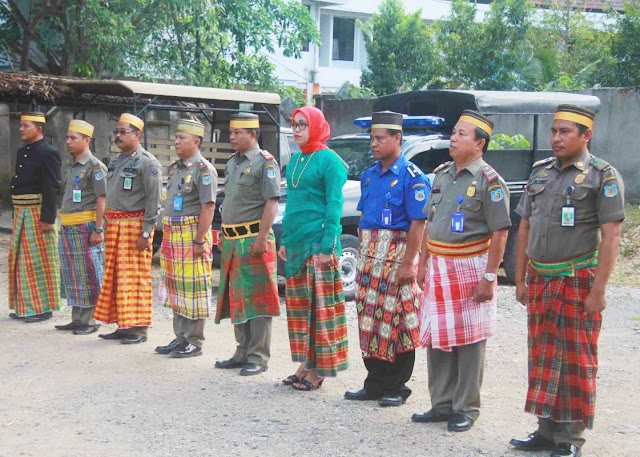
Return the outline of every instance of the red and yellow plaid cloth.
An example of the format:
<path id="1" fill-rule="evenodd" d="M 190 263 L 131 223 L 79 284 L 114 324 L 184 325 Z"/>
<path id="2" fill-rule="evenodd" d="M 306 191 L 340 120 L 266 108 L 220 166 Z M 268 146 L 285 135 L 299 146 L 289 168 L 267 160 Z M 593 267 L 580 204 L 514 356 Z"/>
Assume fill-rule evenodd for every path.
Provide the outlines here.
<path id="1" fill-rule="evenodd" d="M 360 344 L 363 358 L 376 358 L 384 361 L 395 362 L 396 354 L 414 351 L 418 346 L 420 341 L 418 316 L 419 302 L 418 298 L 419 290 L 416 282 L 399 286 L 395 281 L 395 275 L 405 256 L 407 232 L 399 230 L 362 230 L 360 249 L 358 260 L 356 280 L 358 290 L 356 298 L 356 305 L 358 313 Z"/>
<path id="2" fill-rule="evenodd" d="M 101 289 L 94 315 L 94 319 L 107 323 L 117 323 L 119 328 L 128 328 L 136 326 L 151 326 L 152 312 L 151 250 L 138 251 L 136 243 L 142 232 L 143 221 L 141 212 L 133 213 L 115 213 L 107 212 L 106 216 L 108 220 L 106 236 L 105 270 Z"/>
<path id="3" fill-rule="evenodd" d="M 20 207 L 16 205 L 14 209 L 13 228 L 8 263 L 9 271 L 8 304 L 10 309 L 14 310 L 18 316 L 25 317 L 61 309 L 62 304 L 60 294 L 60 268 L 57 247 L 58 236 L 56 228 L 48 233 L 43 233 L 40 229 L 40 205 Z"/>
<path id="4" fill-rule="evenodd" d="M 475 343 L 495 335 L 497 323 L 497 284 L 494 283 L 494 295 L 490 302 L 479 302 L 473 298 L 474 289 L 482 279 L 486 269 L 488 254 L 486 253 L 475 257 L 463 258 L 448 258 L 431 255 L 429 259 L 427 276 L 421 300 L 421 327 L 420 332 L 422 345 L 450 352 L 453 347 Z"/>
<path id="5" fill-rule="evenodd" d="M 590 316 L 584 315 L 584 302 L 590 291 L 593 283 L 595 266 L 575 270 L 575 275 L 553 277 L 540 275 L 529 266 L 526 277 L 528 312 L 529 383 L 525 411 L 558 422 L 569 422 L 582 421 L 587 428 L 592 428 L 595 412 L 596 388 L 596 377 L 598 365 L 597 343 L 601 326 L 601 313 Z"/>
<path id="6" fill-rule="evenodd" d="M 286 298 L 287 318 L 292 360 L 296 362 L 304 362 L 306 369 L 316 368 L 320 377 L 335 377 L 339 371 L 348 369 L 348 344 L 344 297 L 341 277 L 338 268 L 338 261 L 336 256 L 331 267 L 320 267 L 318 260 L 318 255 L 314 254 L 301 266 L 300 270 L 286 281 Z"/>

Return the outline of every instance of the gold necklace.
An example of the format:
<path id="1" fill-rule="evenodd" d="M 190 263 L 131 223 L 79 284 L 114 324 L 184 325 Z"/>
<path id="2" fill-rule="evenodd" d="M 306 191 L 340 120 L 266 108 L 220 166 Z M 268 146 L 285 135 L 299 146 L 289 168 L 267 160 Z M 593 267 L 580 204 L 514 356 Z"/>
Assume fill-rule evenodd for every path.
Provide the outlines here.
<path id="1" fill-rule="evenodd" d="M 300 155 L 297 160 L 292 173 L 291 180 L 292 187 L 297 189 L 300 183 L 301 178 L 303 174 L 310 162 L 312 158 L 315 154 L 315 152 L 314 152 L 309 155 L 309 158 L 301 171 L 300 176 L 299 174 L 297 182 L 295 182 L 295 174 L 299 163 L 303 157 L 304 153 L 300 153 Z"/>

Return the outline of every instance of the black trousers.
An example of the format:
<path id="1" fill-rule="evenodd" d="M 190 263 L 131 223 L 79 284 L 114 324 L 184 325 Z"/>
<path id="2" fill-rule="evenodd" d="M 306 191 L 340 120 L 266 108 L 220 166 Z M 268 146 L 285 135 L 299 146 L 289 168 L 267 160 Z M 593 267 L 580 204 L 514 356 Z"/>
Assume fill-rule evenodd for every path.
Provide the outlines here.
<path id="1" fill-rule="evenodd" d="M 368 394 L 373 396 L 392 395 L 401 395 L 406 398 L 411 394 L 411 390 L 404 385 L 411 377 L 413 371 L 415 360 L 415 351 L 397 354 L 394 362 L 383 361 L 375 358 L 367 358 L 363 359 L 368 375 L 364 383 L 364 388 Z"/>

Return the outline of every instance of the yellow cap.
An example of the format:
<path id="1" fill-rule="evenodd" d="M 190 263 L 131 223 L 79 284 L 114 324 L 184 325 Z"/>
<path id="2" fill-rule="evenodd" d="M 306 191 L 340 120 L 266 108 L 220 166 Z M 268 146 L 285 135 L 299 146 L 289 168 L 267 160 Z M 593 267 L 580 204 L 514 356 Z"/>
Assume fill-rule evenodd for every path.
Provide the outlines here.
<path id="1" fill-rule="evenodd" d="M 142 131 L 144 127 L 144 123 L 143 120 L 136 116 L 132 114 L 128 113 L 122 113 L 120 117 L 119 122 L 125 122 L 136 127 L 141 131 Z"/>
<path id="2" fill-rule="evenodd" d="M 92 138 L 94 131 L 94 126 L 83 120 L 72 119 L 69 124 L 68 130 L 77 132 Z"/>
<path id="3" fill-rule="evenodd" d="M 259 119 L 258 115 L 251 113 L 238 113 L 232 115 L 230 122 L 230 129 L 237 128 L 252 129 L 256 129 L 260 127 L 259 123 Z"/>
<path id="4" fill-rule="evenodd" d="M 183 132 L 191 134 L 196 136 L 203 137 L 205 130 L 205 126 L 198 121 L 191 120 L 187 119 L 181 119 L 179 123 L 177 128 L 177 132 Z"/>
<path id="5" fill-rule="evenodd" d="M 459 121 L 466 122 L 470 123 L 484 131 L 490 136 L 491 136 L 493 128 L 493 122 L 488 119 L 487 117 L 476 111 L 470 110 L 464 110 L 459 119 Z"/>
<path id="6" fill-rule="evenodd" d="M 20 118 L 21 121 L 28 121 L 42 123 L 46 123 L 46 121 L 44 113 L 40 112 L 28 112 L 26 113 L 22 113 L 21 117 Z"/>
<path id="7" fill-rule="evenodd" d="M 585 126 L 588 128 L 593 128 L 594 122 L 595 112 L 589 109 L 575 105 L 562 104 L 558 106 L 554 119 L 571 121 Z"/>

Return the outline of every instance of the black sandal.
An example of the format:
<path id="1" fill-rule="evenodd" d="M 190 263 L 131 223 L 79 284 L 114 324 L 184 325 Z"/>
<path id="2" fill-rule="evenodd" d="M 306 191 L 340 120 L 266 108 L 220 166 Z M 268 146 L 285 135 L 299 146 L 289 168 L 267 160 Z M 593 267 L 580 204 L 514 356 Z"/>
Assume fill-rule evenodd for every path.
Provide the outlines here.
<path id="1" fill-rule="evenodd" d="M 319 389 L 322 385 L 324 378 L 323 378 L 319 380 L 317 385 L 315 385 L 306 379 L 302 379 L 299 383 L 295 383 L 291 386 L 296 390 L 303 391 L 311 391 Z"/>
<path id="2" fill-rule="evenodd" d="M 288 386 L 292 385 L 296 383 L 300 383 L 302 382 L 302 378 L 300 378 L 295 374 L 293 374 L 282 380 L 282 382 L 283 384 Z"/>

